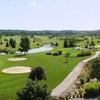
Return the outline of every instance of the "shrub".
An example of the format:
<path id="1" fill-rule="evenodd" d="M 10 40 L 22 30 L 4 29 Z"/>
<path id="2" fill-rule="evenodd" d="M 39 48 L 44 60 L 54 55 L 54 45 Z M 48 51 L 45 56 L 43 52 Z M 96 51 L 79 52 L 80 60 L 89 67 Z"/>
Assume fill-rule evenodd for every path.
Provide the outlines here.
<path id="1" fill-rule="evenodd" d="M 62 51 L 58 51 L 59 55 L 62 55 Z"/>
<path id="2" fill-rule="evenodd" d="M 59 56 L 59 54 L 60 53 L 57 52 L 53 53 L 53 56 Z"/>
<path id="3" fill-rule="evenodd" d="M 52 42 L 50 42 L 51 45 L 56 45 Z"/>
<path id="4" fill-rule="evenodd" d="M 83 86 L 85 90 L 85 97 L 95 97 L 99 95 L 100 95 L 100 82 L 89 82 L 87 83 Z"/>
<path id="5" fill-rule="evenodd" d="M 77 54 L 77 58 L 78 57 L 88 56 L 91 55 L 91 52 L 89 51 L 82 51 L 81 53 Z"/>
<path id="6" fill-rule="evenodd" d="M 36 44 L 39 45 L 41 44 Z"/>
<path id="7" fill-rule="evenodd" d="M 55 46 L 58 46 L 58 42 L 56 42 Z"/>
<path id="8" fill-rule="evenodd" d="M 53 53 L 50 52 L 46 53 L 46 55 L 53 55 L 51 54 Z"/>
<path id="9" fill-rule="evenodd" d="M 98 58 L 93 59 L 90 64 L 91 70 L 90 76 L 93 78 L 98 78 L 96 79 L 100 80 L 100 57 L 96 57 Z"/>

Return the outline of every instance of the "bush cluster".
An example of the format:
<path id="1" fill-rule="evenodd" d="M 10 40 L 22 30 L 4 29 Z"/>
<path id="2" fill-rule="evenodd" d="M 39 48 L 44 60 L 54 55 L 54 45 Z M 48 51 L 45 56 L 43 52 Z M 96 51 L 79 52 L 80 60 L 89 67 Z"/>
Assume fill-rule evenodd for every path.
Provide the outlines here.
<path id="1" fill-rule="evenodd" d="M 52 55 L 52 53 L 51 52 L 47 52 L 46 55 Z"/>
<path id="2" fill-rule="evenodd" d="M 59 54 L 60 53 L 57 52 L 53 53 L 53 56 L 59 56 Z"/>
<path id="3" fill-rule="evenodd" d="M 47 52 L 46 55 L 50 55 L 57 56 L 62 55 L 62 51 L 57 51 L 59 52 L 50 53 L 52 52 Z"/>
<path id="4" fill-rule="evenodd" d="M 91 52 L 89 51 L 82 51 L 81 53 L 77 54 L 77 58 L 78 57 L 88 56 L 91 55 Z"/>

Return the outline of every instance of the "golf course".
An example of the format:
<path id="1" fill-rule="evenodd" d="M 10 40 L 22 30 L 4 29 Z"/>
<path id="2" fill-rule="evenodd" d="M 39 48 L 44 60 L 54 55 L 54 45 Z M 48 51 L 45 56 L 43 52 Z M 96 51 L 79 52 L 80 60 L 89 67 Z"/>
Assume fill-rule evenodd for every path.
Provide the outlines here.
<path id="1" fill-rule="evenodd" d="M 68 36 L 68 40 L 69 42 L 71 37 L 71 40 L 75 38 L 80 39 L 84 39 L 80 42 L 75 42 L 75 44 L 76 46 L 64 48 L 64 43 L 65 37 L 61 36 L 50 38 L 50 36 L 41 36 L 37 35 L 33 37 L 28 37 L 30 42 L 30 49 L 40 48 L 41 47 L 45 44 L 51 44 L 49 43 L 55 44 L 57 43 L 58 45 L 57 46 L 53 45 L 51 45 L 53 49 L 48 51 L 31 53 L 27 53 L 23 54 L 24 53 L 15 54 L 17 53 L 9 54 L 0 54 L 0 100 L 14 100 L 16 97 L 16 92 L 23 88 L 28 80 L 28 78 L 30 71 L 23 72 L 18 73 L 7 73 L 7 69 L 9 68 L 14 68 L 15 66 L 15 71 L 17 71 L 16 67 L 25 67 L 34 68 L 39 66 L 43 68 L 46 75 L 47 80 L 46 81 L 49 90 L 51 91 L 64 80 L 64 79 L 75 67 L 78 63 L 85 59 L 90 57 L 94 55 L 96 51 L 94 47 L 92 48 L 94 49 L 90 49 L 91 53 L 91 55 L 82 57 L 78 57 L 77 54 L 81 53 L 83 51 L 88 51 L 89 49 L 87 48 L 78 50 L 76 49 L 77 45 L 80 45 L 82 49 L 86 45 L 84 44 L 87 40 L 85 39 L 88 38 L 88 41 L 91 41 L 91 37 L 89 36 L 83 37 L 85 38 L 78 36 L 79 37 L 72 35 L 74 36 Z M 14 51 L 18 51 L 19 46 L 21 37 L 23 36 L 18 35 L 17 37 L 16 35 L 12 36 L 6 36 L 4 35 L 1 37 L 2 45 L 0 45 L 1 50 L 5 50 L 3 49 Z M 14 48 L 10 47 L 12 46 L 5 47 L 7 41 L 8 42 L 10 39 L 11 38 L 15 40 L 16 40 L 16 47 Z M 58 52 L 60 51 L 63 53 L 60 55 L 56 55 L 58 56 L 53 55 L 53 54 Z M 93 37 L 96 45 L 99 45 L 99 43 L 95 42 L 98 40 Z M 66 53 L 70 53 L 70 55 L 66 57 Z M 51 53 L 51 55 L 48 55 L 48 53 Z M 19 69 L 21 70 L 23 71 L 23 69 Z M 32 42 L 35 41 L 35 43 Z M 5 40 L 6 38 L 6 42 Z M 18 59 L 19 57 L 19 61 Z M 6 72 L 5 70 L 6 68 Z M 12 70 L 14 69 L 10 69 Z M 44 82 L 43 80 L 42 82 Z"/>

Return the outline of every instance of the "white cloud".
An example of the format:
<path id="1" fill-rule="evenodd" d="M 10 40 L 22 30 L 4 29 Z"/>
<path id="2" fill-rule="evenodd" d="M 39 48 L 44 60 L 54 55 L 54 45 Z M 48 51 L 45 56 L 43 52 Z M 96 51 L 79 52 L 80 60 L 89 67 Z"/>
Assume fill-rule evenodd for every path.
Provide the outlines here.
<path id="1" fill-rule="evenodd" d="M 29 1 L 29 5 L 33 6 L 37 6 L 37 3 L 35 1 L 31 1 L 30 3 Z"/>

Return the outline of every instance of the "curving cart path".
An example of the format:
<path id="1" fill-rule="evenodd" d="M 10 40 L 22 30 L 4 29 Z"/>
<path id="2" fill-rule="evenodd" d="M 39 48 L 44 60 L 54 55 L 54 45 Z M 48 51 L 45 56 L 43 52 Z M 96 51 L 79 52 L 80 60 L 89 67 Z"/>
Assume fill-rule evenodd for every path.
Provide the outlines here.
<path id="1" fill-rule="evenodd" d="M 69 90 L 70 88 L 77 79 L 77 78 L 83 69 L 85 64 L 90 60 L 96 58 L 100 53 L 100 51 L 97 51 L 99 52 L 95 52 L 97 53 L 93 56 L 87 59 L 82 61 L 76 65 L 76 66 L 73 70 L 61 83 L 56 87 L 52 90 L 51 95 L 53 96 L 57 96 L 58 97 L 62 95 L 63 95 L 64 92 Z"/>

